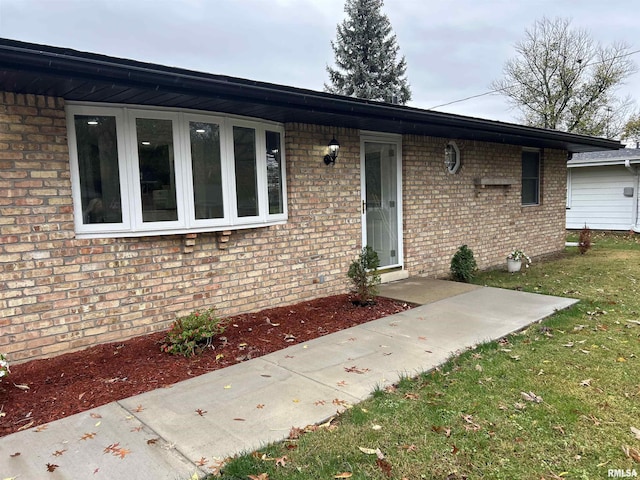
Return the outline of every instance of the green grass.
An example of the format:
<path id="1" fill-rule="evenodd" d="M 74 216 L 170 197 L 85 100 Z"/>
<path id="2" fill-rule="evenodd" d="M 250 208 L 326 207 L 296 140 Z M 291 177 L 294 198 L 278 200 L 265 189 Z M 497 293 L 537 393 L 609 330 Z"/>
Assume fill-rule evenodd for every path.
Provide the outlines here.
<path id="1" fill-rule="evenodd" d="M 593 248 L 583 256 L 570 246 L 561 257 L 537 263 L 515 275 L 502 271 L 481 272 L 473 281 L 479 284 L 579 298 L 581 303 L 502 341 L 486 344 L 452 359 L 439 370 L 403 379 L 396 388 L 375 391 L 370 399 L 348 410 L 328 428 L 321 428 L 298 439 L 268 446 L 257 454 L 240 456 L 229 462 L 219 477 L 226 479 L 244 479 L 264 473 L 271 479 L 332 479 L 338 474 L 349 471 L 352 479 L 420 478 L 475 479 L 580 479 L 607 478 L 608 469 L 636 469 L 640 474 L 640 466 L 624 454 L 622 445 L 640 449 L 640 440 L 633 437 L 630 427 L 640 428 L 640 324 L 640 298 L 638 292 L 640 277 L 640 240 L 631 236 L 593 234 Z M 376 455 L 364 453 L 358 447 L 381 450 L 385 462 L 376 462 Z M 539 403 L 528 401 L 520 392 L 531 392 L 543 400 Z M 287 456 L 285 463 L 277 466 L 275 459 Z"/>

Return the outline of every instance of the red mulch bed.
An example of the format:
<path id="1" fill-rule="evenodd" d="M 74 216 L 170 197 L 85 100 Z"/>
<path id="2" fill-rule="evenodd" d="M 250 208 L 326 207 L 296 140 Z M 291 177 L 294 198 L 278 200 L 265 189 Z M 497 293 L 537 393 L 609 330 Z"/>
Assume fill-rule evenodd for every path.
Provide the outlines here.
<path id="1" fill-rule="evenodd" d="M 10 366 L 11 374 L 0 382 L 0 415 L 0 436 L 43 424 L 117 400 L 125 398 L 225 367 L 353 326 L 409 309 L 412 305 L 384 298 L 378 298 L 376 304 L 364 307 L 356 306 L 348 295 L 339 295 L 232 317 L 224 334 L 226 341 L 217 338 L 212 346 L 198 356 L 190 358 L 163 353 L 160 348 L 166 333 L 160 332 L 125 341 L 96 346 L 81 351 Z M 14 385 L 28 385 L 28 391 Z"/>

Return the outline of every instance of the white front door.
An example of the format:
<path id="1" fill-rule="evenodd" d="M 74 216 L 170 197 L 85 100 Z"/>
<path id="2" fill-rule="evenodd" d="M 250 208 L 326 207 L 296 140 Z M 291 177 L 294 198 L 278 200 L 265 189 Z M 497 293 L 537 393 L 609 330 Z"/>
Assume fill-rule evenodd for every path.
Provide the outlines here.
<path id="1" fill-rule="evenodd" d="M 380 260 L 380 268 L 403 267 L 401 220 L 402 216 L 401 193 L 401 142 L 399 137 L 363 136 L 361 140 L 361 153 L 363 246 L 369 245 L 376 251 Z"/>

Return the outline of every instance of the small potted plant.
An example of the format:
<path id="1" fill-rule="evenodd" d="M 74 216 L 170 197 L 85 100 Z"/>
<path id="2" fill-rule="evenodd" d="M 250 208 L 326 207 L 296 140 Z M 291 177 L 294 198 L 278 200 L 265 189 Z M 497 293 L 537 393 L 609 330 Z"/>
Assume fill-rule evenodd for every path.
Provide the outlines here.
<path id="1" fill-rule="evenodd" d="M 512 273 L 517 272 L 521 270 L 522 262 L 525 261 L 527 267 L 531 264 L 531 260 L 529 256 L 525 254 L 525 252 L 519 249 L 515 249 L 507 255 L 507 268 L 508 272 Z"/>

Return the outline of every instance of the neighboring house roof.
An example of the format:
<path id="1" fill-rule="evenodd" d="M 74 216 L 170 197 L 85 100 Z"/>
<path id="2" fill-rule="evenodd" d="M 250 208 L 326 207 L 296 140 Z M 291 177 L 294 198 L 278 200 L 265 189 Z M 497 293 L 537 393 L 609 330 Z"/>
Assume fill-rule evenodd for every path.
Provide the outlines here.
<path id="1" fill-rule="evenodd" d="M 640 164 L 640 149 L 636 148 L 622 148 L 622 149 L 610 151 L 603 151 L 583 153 L 578 153 L 573 155 L 572 159 L 568 161 L 567 166 L 570 168 L 599 166 L 625 165 L 627 161 L 631 164 Z"/>
<path id="2" fill-rule="evenodd" d="M 299 122 L 402 134 L 416 134 L 458 139 L 475 140 L 541 148 L 554 148 L 575 152 L 585 152 L 620 148 L 621 144 L 617 141 L 421 109 L 372 101 L 279 85 L 199 72 L 66 49 L 5 39 L 0 39 L 0 90 L 22 93 L 57 96 L 76 101 L 150 105 L 230 113 L 282 122 Z"/>

